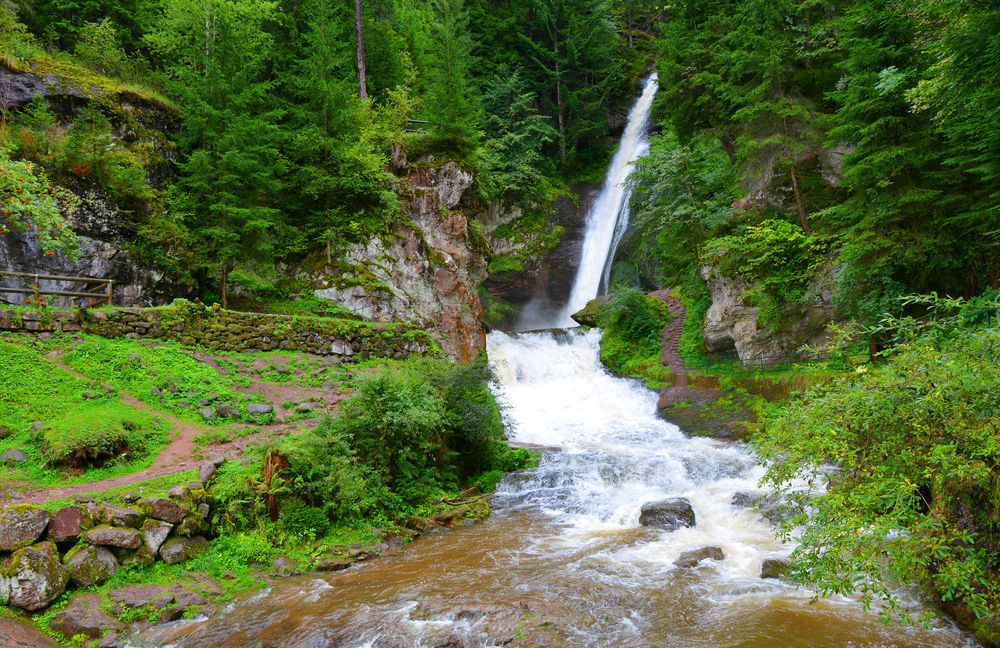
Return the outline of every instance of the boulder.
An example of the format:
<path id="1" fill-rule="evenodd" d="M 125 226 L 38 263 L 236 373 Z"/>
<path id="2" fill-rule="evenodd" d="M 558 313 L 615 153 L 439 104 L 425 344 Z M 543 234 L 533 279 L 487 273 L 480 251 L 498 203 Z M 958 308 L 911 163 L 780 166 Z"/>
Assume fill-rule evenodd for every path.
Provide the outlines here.
<path id="1" fill-rule="evenodd" d="M 651 527 L 671 531 L 684 527 L 690 527 L 695 525 L 696 521 L 694 512 L 688 500 L 681 498 L 672 498 L 661 501 L 648 503 L 642 506 L 639 521 L 642 526 Z"/>
<path id="2" fill-rule="evenodd" d="M 73 598 L 69 605 L 65 609 L 54 617 L 50 624 L 51 628 L 64 635 L 68 639 L 80 634 L 92 639 L 100 638 L 108 630 L 125 630 L 125 625 L 113 617 L 104 612 L 100 594 L 82 594 Z"/>
<path id="3" fill-rule="evenodd" d="M 180 524 L 175 529 L 175 534 L 179 536 L 188 537 L 200 535 L 208 531 L 208 522 L 203 512 L 205 509 L 201 507 L 206 505 L 199 505 L 198 509 L 188 514 Z"/>
<path id="4" fill-rule="evenodd" d="M 14 432 L 13 429 L 8 426 L 0 424 L 0 440 L 3 440 L 13 436 Z"/>
<path id="5" fill-rule="evenodd" d="M 48 637 L 36 629 L 13 618 L 0 615 L 0 637 L 3 641 L 2 648 L 58 648 L 56 644 Z"/>
<path id="6" fill-rule="evenodd" d="M 12 505 L 0 509 L 0 551 L 11 552 L 34 544 L 43 534 L 51 517 L 50 513 L 40 507 L 32 505 Z"/>
<path id="7" fill-rule="evenodd" d="M 149 566 L 155 563 L 157 554 L 143 543 L 137 550 L 117 549 L 114 550 L 119 560 L 122 565 L 134 565 Z"/>
<path id="8" fill-rule="evenodd" d="M 172 524 L 178 524 L 189 512 L 189 508 L 168 498 L 147 498 L 143 500 L 143 507 L 149 516 L 158 520 Z"/>
<path id="9" fill-rule="evenodd" d="M 237 408 L 227 404 L 221 404 L 216 406 L 215 410 L 218 415 L 224 418 L 231 418 L 236 419 L 240 417 L 240 410 Z"/>
<path id="10" fill-rule="evenodd" d="M 328 558 L 330 559 L 325 559 L 316 564 L 315 569 L 318 571 L 340 571 L 348 568 L 353 565 L 353 561 L 346 559 Z"/>
<path id="11" fill-rule="evenodd" d="M 26 453 L 18 449 L 10 449 L 0 454 L 0 464 L 17 463 L 28 461 L 31 458 Z"/>
<path id="12" fill-rule="evenodd" d="M 145 546 L 154 554 L 156 554 L 171 532 L 173 525 L 167 522 L 153 519 L 149 519 L 144 522 L 141 530 Z"/>
<path id="13" fill-rule="evenodd" d="M 781 578 L 787 572 L 789 565 L 788 560 L 773 558 L 763 560 L 761 568 L 761 579 L 774 579 Z"/>
<path id="14" fill-rule="evenodd" d="M 253 414 L 265 414 L 273 412 L 273 405 L 265 403 L 261 404 L 253 404 L 247 405 L 246 409 L 248 413 Z"/>
<path id="15" fill-rule="evenodd" d="M 48 538 L 56 543 L 69 542 L 75 541 L 92 522 L 91 518 L 85 509 L 79 506 L 68 506 L 62 508 L 53 515 L 48 525 Z"/>
<path id="16" fill-rule="evenodd" d="M 160 557 L 168 564 L 176 564 L 187 560 L 204 551 L 209 546 L 204 537 L 196 536 L 191 538 L 177 537 L 169 539 L 161 546 L 159 553 Z"/>
<path id="17" fill-rule="evenodd" d="M 214 420 L 217 416 L 215 410 L 209 407 L 201 407 L 198 411 L 199 413 L 205 420 L 210 421 Z"/>
<path id="18" fill-rule="evenodd" d="M 732 497 L 731 504 L 734 508 L 742 509 L 753 508 L 766 520 L 774 525 L 779 525 L 788 519 L 792 513 L 774 493 L 759 494 L 738 492 Z"/>
<path id="19" fill-rule="evenodd" d="M 163 585 L 149 584 L 141 584 L 139 585 L 131 585 L 109 592 L 108 595 L 112 602 L 112 608 L 117 614 L 129 608 L 140 608 L 149 606 L 161 609 L 171 604 L 175 598 L 169 593 Z"/>
<path id="20" fill-rule="evenodd" d="M 199 478 L 203 484 L 208 484 L 217 471 L 218 465 L 210 461 L 202 465 L 199 470 Z"/>
<path id="21" fill-rule="evenodd" d="M 85 534 L 86 541 L 93 545 L 116 547 L 126 549 L 138 549 L 142 542 L 142 536 L 139 531 L 131 528 L 114 527 L 102 525 L 89 530 Z"/>
<path id="22" fill-rule="evenodd" d="M 88 587 L 108 580 L 119 569 L 119 562 L 113 553 L 107 548 L 100 546 L 85 546 L 77 550 L 68 553 L 64 561 L 66 567 L 74 584 L 79 587 Z"/>
<path id="23" fill-rule="evenodd" d="M 6 602 L 10 605 L 30 611 L 37 611 L 47 606 L 65 591 L 69 580 L 69 574 L 58 558 L 53 544 L 51 548 L 37 545 L 16 550 L 0 567 L 0 602 Z"/>
<path id="24" fill-rule="evenodd" d="M 703 548 L 682 553 L 678 559 L 673 564 L 679 567 L 696 567 L 701 561 L 708 560 L 722 561 L 724 558 L 724 554 L 721 548 L 717 547 L 703 547 Z"/>
<path id="25" fill-rule="evenodd" d="M 136 509 L 129 507 L 122 507 L 111 505 L 104 505 L 100 507 L 102 522 L 109 525 L 119 527 L 138 528 L 145 517 L 143 513 Z"/>

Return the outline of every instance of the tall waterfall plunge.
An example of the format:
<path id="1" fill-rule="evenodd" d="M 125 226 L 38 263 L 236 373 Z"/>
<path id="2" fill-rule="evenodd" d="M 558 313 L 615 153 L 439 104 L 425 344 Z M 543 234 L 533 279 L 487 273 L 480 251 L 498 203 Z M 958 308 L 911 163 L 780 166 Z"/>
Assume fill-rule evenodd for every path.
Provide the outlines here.
<path id="1" fill-rule="evenodd" d="M 569 327 L 577 326 L 570 316 L 606 289 L 610 276 L 610 268 L 618 244 L 628 224 L 630 189 L 626 183 L 635 168 L 634 162 L 649 152 L 649 118 L 652 104 L 658 88 L 657 76 L 654 72 L 646 81 L 643 92 L 630 111 L 626 127 L 617 150 L 609 166 L 600 193 L 586 216 L 585 233 L 579 266 L 569 298 L 559 311 L 554 313 L 525 313 L 518 329 Z"/>

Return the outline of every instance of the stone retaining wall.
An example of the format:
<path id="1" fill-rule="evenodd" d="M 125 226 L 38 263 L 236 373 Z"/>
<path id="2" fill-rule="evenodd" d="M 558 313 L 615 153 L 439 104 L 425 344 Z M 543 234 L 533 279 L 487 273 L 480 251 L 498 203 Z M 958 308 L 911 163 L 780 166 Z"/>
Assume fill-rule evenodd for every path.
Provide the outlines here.
<path id="1" fill-rule="evenodd" d="M 252 351 L 291 350 L 358 360 L 376 357 L 400 358 L 436 352 L 438 346 L 425 331 L 406 324 L 373 322 L 331 318 L 250 313 L 220 309 L 217 305 L 209 307 L 177 299 L 171 306 L 156 308 L 106 308 L 87 310 L 56 310 L 0 309 L 0 331 L 43 333 L 81 331 L 106 337 L 146 338 L 178 341 L 188 345 L 198 345 L 225 351 Z"/>
<path id="2" fill-rule="evenodd" d="M 46 607 L 71 587 L 87 587 L 106 581 L 122 566 L 134 564 L 151 565 L 159 560 L 172 564 L 182 562 L 208 548 L 206 537 L 211 531 L 209 506 L 205 501 L 205 484 L 214 473 L 218 462 L 209 462 L 201 470 L 201 480 L 174 487 L 163 497 L 125 496 L 121 505 L 108 503 L 96 504 L 86 497 L 53 513 L 35 505 L 11 505 L 0 507 L 0 603 L 34 612 Z"/>

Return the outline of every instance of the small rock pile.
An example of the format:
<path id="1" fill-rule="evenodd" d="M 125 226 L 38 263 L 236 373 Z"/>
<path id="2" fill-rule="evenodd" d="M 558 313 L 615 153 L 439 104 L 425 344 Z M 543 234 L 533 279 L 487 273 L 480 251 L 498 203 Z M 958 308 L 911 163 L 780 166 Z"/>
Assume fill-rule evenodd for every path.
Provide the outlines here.
<path id="1" fill-rule="evenodd" d="M 205 487 L 219 462 L 210 462 L 201 471 L 202 481 L 193 481 L 169 489 L 166 497 L 124 496 L 122 505 L 106 503 L 97 504 L 87 497 L 78 497 L 76 503 L 52 513 L 36 505 L 11 505 L 0 508 L 0 602 L 29 611 L 36 611 L 44 608 L 71 587 L 87 587 L 106 581 L 122 566 L 131 564 L 150 565 L 159 560 L 172 564 L 183 562 L 207 548 L 206 535 L 210 533 L 210 509 L 205 500 Z"/>

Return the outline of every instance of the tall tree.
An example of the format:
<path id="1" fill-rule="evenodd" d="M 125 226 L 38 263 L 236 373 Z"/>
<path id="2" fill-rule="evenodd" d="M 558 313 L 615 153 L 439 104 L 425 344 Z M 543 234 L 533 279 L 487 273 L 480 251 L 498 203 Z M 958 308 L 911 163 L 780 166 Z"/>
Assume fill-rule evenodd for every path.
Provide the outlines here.
<path id="1" fill-rule="evenodd" d="M 276 202 L 286 164 L 279 150 L 282 135 L 277 121 L 283 116 L 270 97 L 274 85 L 268 74 L 274 40 L 270 32 L 278 17 L 277 3 L 269 0 L 167 0 L 157 31 L 149 35 L 150 45 L 164 58 L 170 90 L 180 103 L 185 115 L 178 138 L 183 156 L 179 164 L 182 174 L 178 184 L 184 190 L 178 208 L 188 215 L 190 228 L 198 242 L 201 265 L 217 273 L 223 306 L 228 304 L 230 279 L 234 269 L 273 261 L 275 235 L 282 223 L 282 213 Z"/>

